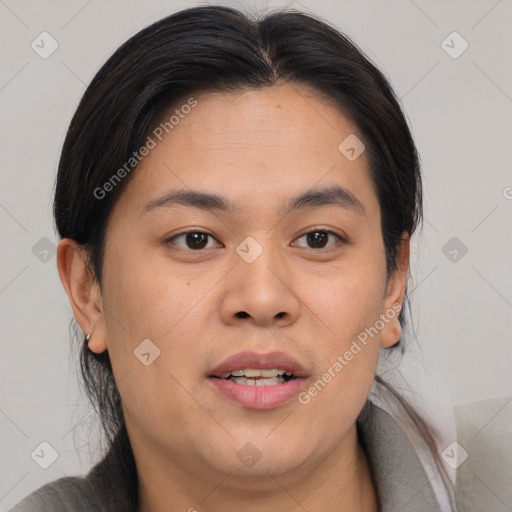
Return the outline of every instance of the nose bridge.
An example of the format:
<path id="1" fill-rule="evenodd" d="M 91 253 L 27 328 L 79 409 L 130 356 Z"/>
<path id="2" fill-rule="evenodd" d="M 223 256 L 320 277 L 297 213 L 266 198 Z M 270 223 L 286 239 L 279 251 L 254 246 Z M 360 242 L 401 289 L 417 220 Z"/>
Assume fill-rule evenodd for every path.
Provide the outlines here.
<path id="1" fill-rule="evenodd" d="M 229 286 L 223 305 L 223 314 L 225 321 L 231 322 L 235 319 L 248 318 L 259 324 L 266 324 L 277 321 L 286 322 L 295 321 L 299 311 L 299 304 L 289 282 L 286 264 L 279 248 L 273 246 L 270 241 L 271 237 L 260 237 L 261 243 L 254 238 L 248 237 L 237 247 L 234 262 L 234 270 L 231 274 Z"/>
<path id="2" fill-rule="evenodd" d="M 267 236 L 261 243 L 257 242 L 255 238 L 248 237 L 237 247 L 236 272 L 241 286 L 251 288 L 253 294 L 262 293 L 268 293 L 273 295 L 276 293 L 282 293 L 281 289 L 284 285 L 282 281 L 284 276 L 279 279 L 276 274 L 282 273 L 278 270 L 285 266 L 280 263 L 281 258 L 279 253 L 279 249 L 272 246 L 271 237 Z"/>

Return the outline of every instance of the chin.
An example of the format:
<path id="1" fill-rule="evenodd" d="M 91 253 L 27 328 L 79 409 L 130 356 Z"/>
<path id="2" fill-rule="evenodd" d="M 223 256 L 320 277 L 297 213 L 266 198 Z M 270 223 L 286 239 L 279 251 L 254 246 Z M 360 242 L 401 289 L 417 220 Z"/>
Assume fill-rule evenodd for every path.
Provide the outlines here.
<path id="1" fill-rule="evenodd" d="M 268 487 L 270 475 L 275 476 L 282 475 L 296 471 L 303 466 L 310 457 L 309 451 L 302 440 L 298 436 L 296 442 L 276 436 L 275 440 L 267 439 L 263 436 L 237 436 L 237 440 L 224 447 L 224 451 L 219 453 L 219 447 L 215 450 L 214 459 L 211 458 L 213 453 L 209 452 L 209 464 L 219 471 L 231 474 L 232 477 L 243 481 L 247 478 L 254 479 L 261 479 L 261 485 Z M 239 440 L 248 439 L 245 443 Z"/>

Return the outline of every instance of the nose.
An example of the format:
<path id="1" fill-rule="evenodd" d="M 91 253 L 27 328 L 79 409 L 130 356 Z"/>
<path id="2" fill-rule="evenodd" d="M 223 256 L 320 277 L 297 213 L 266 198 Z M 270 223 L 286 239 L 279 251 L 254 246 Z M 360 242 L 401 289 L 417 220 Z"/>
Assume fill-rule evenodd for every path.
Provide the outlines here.
<path id="1" fill-rule="evenodd" d="M 298 318 L 300 310 L 300 300 L 290 283 L 290 270 L 282 260 L 273 256 L 270 250 L 265 250 L 257 260 L 251 263 L 247 263 L 237 255 L 234 262 L 235 268 L 229 273 L 224 296 L 221 305 L 221 318 L 224 323 L 230 325 L 241 325 L 249 323 L 263 327 L 277 326 L 282 327 L 293 324 Z"/>

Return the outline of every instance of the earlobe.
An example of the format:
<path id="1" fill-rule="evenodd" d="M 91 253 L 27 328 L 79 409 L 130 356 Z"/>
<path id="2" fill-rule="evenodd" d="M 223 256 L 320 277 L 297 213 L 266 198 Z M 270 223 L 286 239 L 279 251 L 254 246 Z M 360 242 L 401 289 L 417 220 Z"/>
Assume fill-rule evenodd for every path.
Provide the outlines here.
<path id="1" fill-rule="evenodd" d="M 62 239 L 59 243 L 57 251 L 57 265 L 60 278 L 69 300 L 76 320 L 82 330 L 86 333 L 93 333 L 87 345 L 93 352 L 100 353 L 106 350 L 106 339 L 104 335 L 104 319 L 101 294 L 99 286 L 89 266 L 85 248 L 72 239 Z"/>
<path id="2" fill-rule="evenodd" d="M 402 330 L 398 317 L 404 301 L 408 275 L 410 252 L 410 237 L 407 232 L 402 233 L 400 247 L 397 256 L 397 265 L 388 281 L 386 295 L 384 301 L 384 314 L 387 320 L 381 334 L 381 346 L 385 348 L 391 347 L 400 341 Z"/>
<path id="3" fill-rule="evenodd" d="M 97 329 L 95 332 L 90 332 L 86 337 L 85 341 L 87 344 L 90 351 L 99 354 L 104 352 L 107 348 L 105 340 L 106 338 L 100 334 Z"/>
<path id="4" fill-rule="evenodd" d="M 383 329 L 381 333 L 380 343 L 383 348 L 390 348 L 397 344 L 400 340 L 402 333 L 402 329 L 397 315 L 397 317 L 390 320 L 388 322 Z"/>

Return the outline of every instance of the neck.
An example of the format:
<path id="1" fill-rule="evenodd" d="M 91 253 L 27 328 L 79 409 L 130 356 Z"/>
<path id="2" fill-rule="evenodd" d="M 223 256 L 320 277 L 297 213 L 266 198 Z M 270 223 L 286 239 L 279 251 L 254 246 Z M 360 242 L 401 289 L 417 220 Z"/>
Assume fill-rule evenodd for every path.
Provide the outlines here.
<path id="1" fill-rule="evenodd" d="M 365 454 L 358 442 L 356 429 L 354 425 L 337 447 L 316 465 L 296 469 L 285 474 L 264 474 L 245 476 L 225 474 L 199 467 L 194 468 L 178 467 L 158 450 L 138 449 L 137 443 L 132 442 L 139 478 L 139 506 L 136 512 L 153 512 L 161 510 L 170 510 L 196 512 L 256 512 L 281 509 L 290 512 L 318 512 L 328 510 L 340 512 L 378 512 L 376 493 Z"/>

